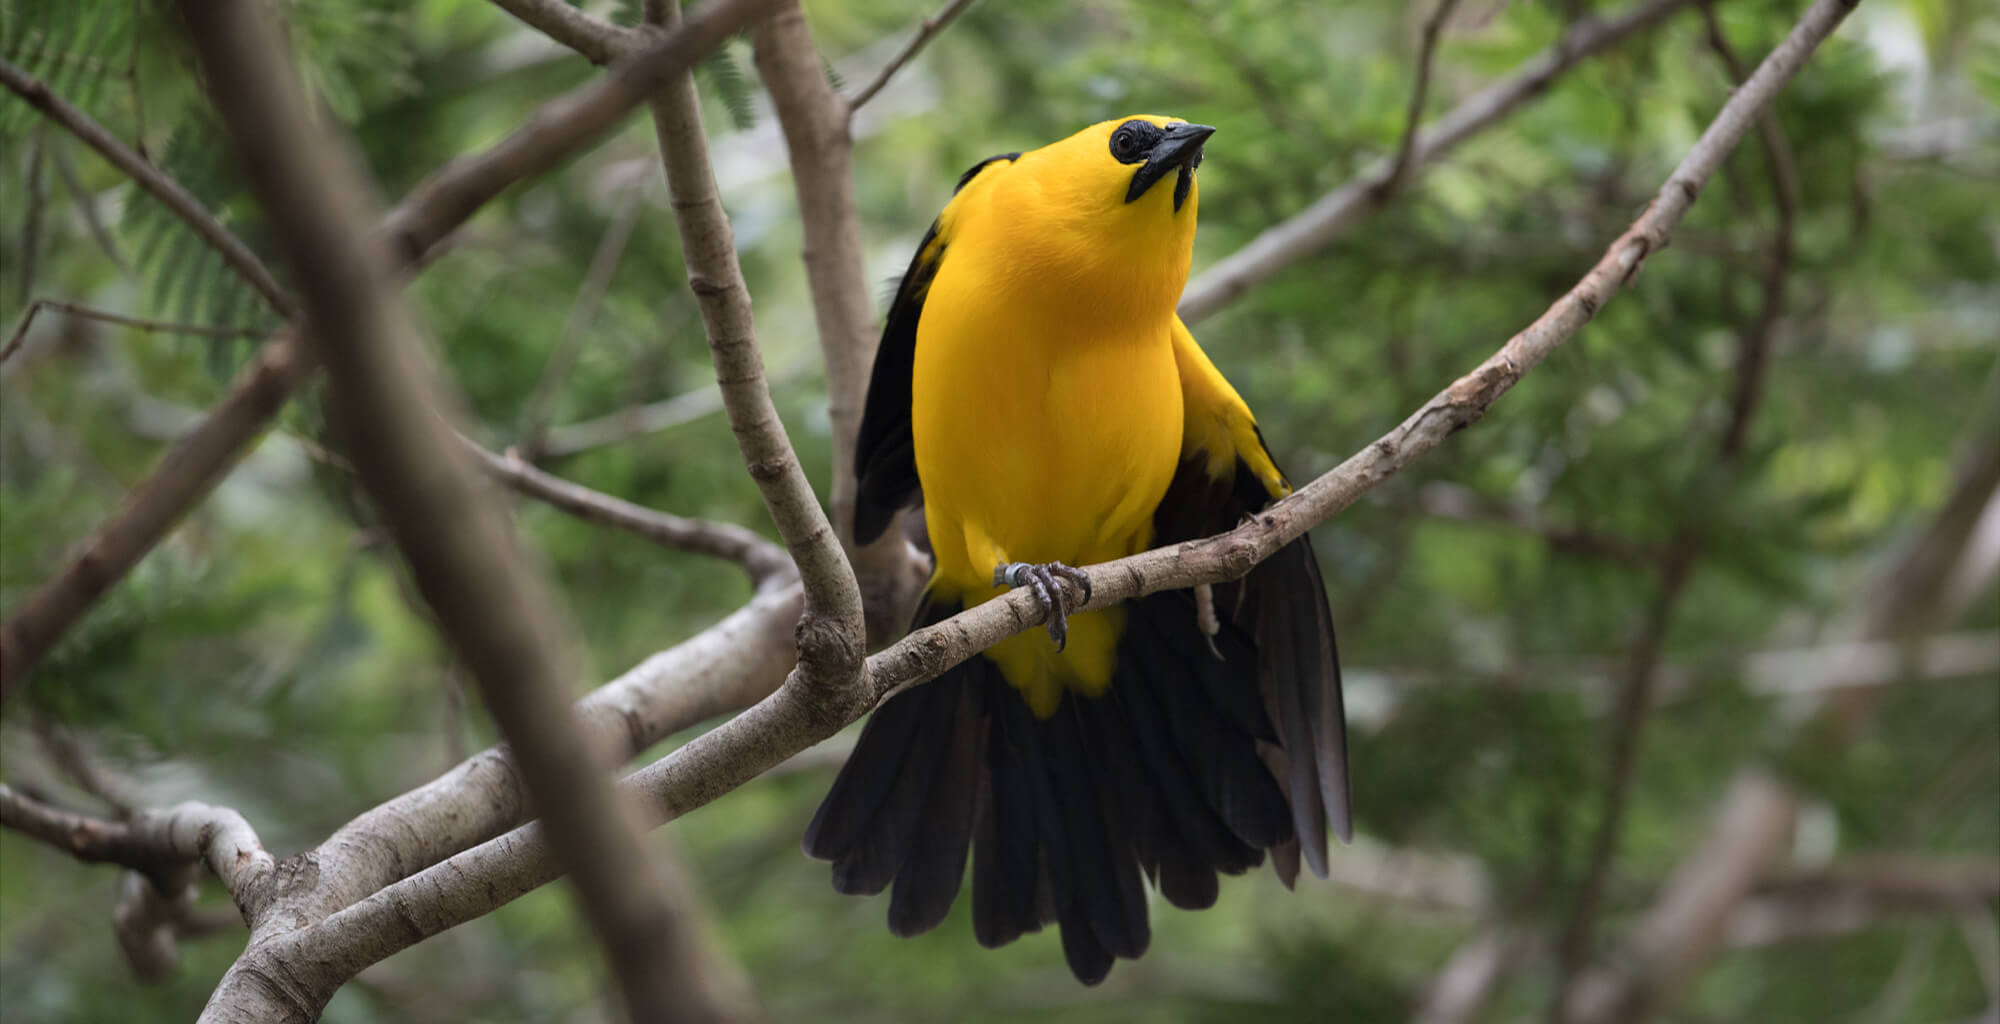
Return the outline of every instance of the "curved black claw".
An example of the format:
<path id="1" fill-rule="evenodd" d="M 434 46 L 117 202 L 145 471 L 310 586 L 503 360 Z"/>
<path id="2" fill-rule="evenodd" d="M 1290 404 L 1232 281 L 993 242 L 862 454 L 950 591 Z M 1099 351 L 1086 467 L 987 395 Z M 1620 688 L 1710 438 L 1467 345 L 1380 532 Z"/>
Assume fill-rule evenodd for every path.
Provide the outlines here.
<path id="1" fill-rule="evenodd" d="M 1027 587 L 1047 614 L 1047 629 L 1059 652 L 1066 647 L 1068 603 L 1066 592 L 1058 581 L 1058 577 L 1074 582 L 1082 594 L 1076 605 L 1087 603 L 1090 599 L 1092 591 L 1088 573 L 1056 561 L 1044 564 L 1020 563 L 1005 563 L 995 568 L 994 584 L 1018 588 Z"/>

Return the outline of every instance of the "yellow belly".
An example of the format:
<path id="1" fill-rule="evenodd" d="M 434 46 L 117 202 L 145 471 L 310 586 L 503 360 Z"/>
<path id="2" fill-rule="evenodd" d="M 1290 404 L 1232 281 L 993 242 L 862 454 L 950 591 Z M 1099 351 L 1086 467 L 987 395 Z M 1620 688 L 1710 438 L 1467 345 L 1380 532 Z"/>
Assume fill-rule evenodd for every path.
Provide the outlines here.
<path id="1" fill-rule="evenodd" d="M 994 597 L 993 570 L 1004 562 L 1091 564 L 1141 551 L 1152 541 L 1152 517 L 1178 465 L 1182 427 L 1181 389 L 1167 319 L 1155 324 L 1105 317 L 1101 309 L 1064 309 L 1061 301 L 1037 301 L 1037 313 L 974 288 L 975 274 L 952 274 L 949 263 L 933 285 L 919 329 L 913 371 L 913 437 L 930 538 L 937 557 L 933 591 L 971 606 Z M 1043 630 L 1029 631 L 988 652 L 1039 716 L 1053 713 L 1065 688 L 1096 695 L 1109 683 L 1122 611 L 1116 608 L 1071 617 L 1067 649 L 1059 655 Z"/>

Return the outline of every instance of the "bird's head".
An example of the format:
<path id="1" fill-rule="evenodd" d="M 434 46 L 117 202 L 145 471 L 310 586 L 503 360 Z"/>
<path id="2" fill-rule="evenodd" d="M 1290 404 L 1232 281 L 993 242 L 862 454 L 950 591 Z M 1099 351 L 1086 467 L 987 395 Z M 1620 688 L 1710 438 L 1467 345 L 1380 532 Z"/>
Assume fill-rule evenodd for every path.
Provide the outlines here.
<path id="1" fill-rule="evenodd" d="M 992 182 L 991 214 L 1018 252 L 1040 266 L 1080 278 L 1115 279 L 1121 288 L 1135 289 L 1153 302 L 1162 294 L 1169 307 L 1184 284 L 1191 259 L 1198 201 L 1196 171 L 1203 157 L 1203 144 L 1216 129 L 1172 117 L 1139 115 L 1105 121 L 1021 156 Z"/>

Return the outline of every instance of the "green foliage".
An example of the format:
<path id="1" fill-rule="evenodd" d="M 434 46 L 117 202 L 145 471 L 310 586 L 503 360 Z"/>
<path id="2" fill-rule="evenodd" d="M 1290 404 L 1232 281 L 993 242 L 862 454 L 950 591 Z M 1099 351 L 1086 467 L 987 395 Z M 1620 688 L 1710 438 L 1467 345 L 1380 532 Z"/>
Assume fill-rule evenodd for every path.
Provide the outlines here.
<path id="1" fill-rule="evenodd" d="M 774 1020 L 1403 1020 L 1450 952 L 1497 916 L 1532 928 L 1556 926 L 1584 872 L 1607 775 L 1607 707 L 1658 585 L 1657 553 L 1680 541 L 1700 552 L 1665 637 L 1663 692 L 1644 736 L 1602 932 L 1617 937 L 1706 827 L 1721 789 L 1741 764 L 1777 753 L 1815 805 L 1801 857 L 1889 853 L 1984 858 L 2000 853 L 2000 693 L 1986 679 L 1911 680 L 1885 689 L 1860 743 L 1813 742 L 1797 702 L 1760 692 L 1743 653 L 1835 641 L 1874 571 L 1939 508 L 1976 409 L 1994 400 L 2000 326 L 2000 17 L 1966 0 L 1866 4 L 1773 108 L 1800 174 L 1788 273 L 1766 381 L 1740 458 L 1717 455 L 1778 226 L 1769 161 L 1752 135 L 1708 186 L 1669 249 L 1480 422 L 1316 531 L 1349 670 L 1359 844 L 1336 855 L 1349 873 L 1287 893 L 1266 870 L 1226 881 L 1218 907 L 1198 914 L 1157 907 L 1153 951 L 1088 992 L 1069 981 L 1053 930 L 994 952 L 975 945 L 964 900 L 936 934 L 899 941 L 882 928 L 883 901 L 836 896 L 796 842 L 830 775 L 813 769 L 754 783 L 662 832 L 684 848 L 719 933 Z M 64 786 L 31 736 L 35 718 L 65 723 L 163 803 L 195 798 L 239 806 L 282 856 L 492 741 L 349 474 L 312 454 L 337 445 L 308 394 L 237 471 L 71 633 L 0 728 L 6 779 Z M 1546 309 L 1638 213 L 1727 95 L 1729 79 L 1692 12 L 1580 66 L 1317 252 L 1194 328 L 1300 482 L 1368 443 Z M 1381 0 L 1329 5 L 1207 0 L 975 3 L 857 121 L 855 181 L 871 281 L 892 280 L 966 165 L 1138 109 L 1218 124 L 1203 170 L 1197 274 L 1398 145 L 1424 8 Z M 405 292 L 487 443 L 512 444 L 602 238 L 636 188 L 641 218 L 552 404 L 558 426 L 682 394 L 712 381 L 647 123 L 638 116 L 592 152 L 489 203 Z M 0 607 L 12 609 L 83 541 L 242 362 L 250 343 L 135 332 L 47 313 L 0 381 Z M 351 4 L 284 2 L 304 77 L 353 137 L 385 200 L 519 126 L 537 105 L 598 73 L 479 0 Z M 170 214 L 21 102 L 0 101 L 0 324 L 35 294 L 170 322 L 271 326 L 271 311 Z M 144 152 L 261 252 L 264 233 L 163 7 L 116 1 L 0 0 L 0 52 Z M 182 973 L 161 992 L 132 984 L 105 929 L 115 878 L 0 832 L 0 1015 L 30 1019 L 190 1019 L 241 938 L 192 941 Z M 334 1000 L 328 1021 L 605 1019 L 604 970 L 562 887 L 550 887 L 396 958 Z M 815 482 L 829 479 L 830 441 L 790 183 L 745 42 L 736 39 L 697 68 L 778 408 Z M 1986 999 L 1955 919 L 1909 915 L 1823 939 L 1727 951 L 1666 1020 L 1840 1020 L 1906 976 L 1906 1020 L 1964 1019 Z M 522 503 L 518 526 L 544 558 L 584 647 L 581 679 L 603 680 L 716 621 L 749 595 L 740 571 Z M 725 422 L 713 416 L 559 460 L 556 472 L 645 505 L 768 529 Z M 1435 117 L 1553 43 L 1568 6 L 1512 3 L 1464 10 L 1442 40 L 1428 114 Z M 936 0 L 814 1 L 810 13 L 833 83 L 867 81 Z M 1788 31 L 1799 3 L 1731 0 L 1715 9 L 1736 52 L 1753 63 Z M 1382 894 L 1413 855 L 1472 878 L 1477 906 Z M 1543 1016 L 1551 973 L 1535 956 L 1518 964 L 1487 1020 Z M 1986 594 L 1948 628 L 1991 632 L 2000 598 Z M 91 235 L 87 201 L 130 268 L 118 269 Z M 639 3 L 581 6 L 636 25 Z"/>

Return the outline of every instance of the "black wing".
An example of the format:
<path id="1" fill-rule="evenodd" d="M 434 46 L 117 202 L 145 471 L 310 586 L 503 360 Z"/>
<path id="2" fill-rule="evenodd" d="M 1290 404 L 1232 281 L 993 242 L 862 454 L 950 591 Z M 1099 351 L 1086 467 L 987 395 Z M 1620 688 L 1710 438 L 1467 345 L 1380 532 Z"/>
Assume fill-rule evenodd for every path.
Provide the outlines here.
<path id="1" fill-rule="evenodd" d="M 947 245 L 935 221 L 925 236 L 896 290 L 876 355 L 857 442 L 855 469 L 858 479 L 854 528 L 856 543 L 868 544 L 880 535 L 901 509 L 920 501 L 920 485 L 916 469 L 911 428 L 912 373 L 918 325 L 927 293 L 942 261 Z M 1008 153 L 984 159 L 960 177 L 954 195 L 995 162 L 1012 162 L 1020 153 Z"/>

